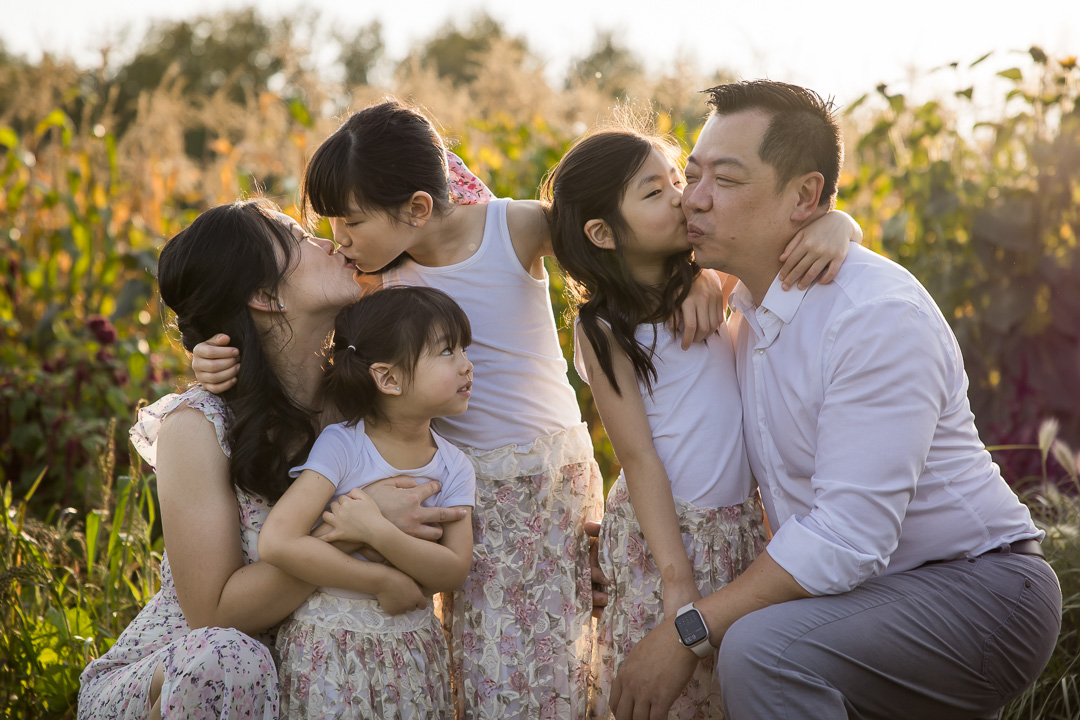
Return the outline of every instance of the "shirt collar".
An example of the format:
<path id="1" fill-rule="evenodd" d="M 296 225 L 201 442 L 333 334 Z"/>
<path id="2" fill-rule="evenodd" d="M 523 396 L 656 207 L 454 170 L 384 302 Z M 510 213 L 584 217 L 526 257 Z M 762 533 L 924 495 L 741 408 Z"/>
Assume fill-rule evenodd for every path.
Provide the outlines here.
<path id="1" fill-rule="evenodd" d="M 778 274 L 774 279 L 760 305 L 755 306 L 749 289 L 739 280 L 730 297 L 730 304 L 749 320 L 751 326 L 762 341 L 761 345 L 769 345 L 776 339 L 783 325 L 790 323 L 801 305 L 807 290 L 801 290 L 796 286 L 787 291 L 783 290 Z"/>

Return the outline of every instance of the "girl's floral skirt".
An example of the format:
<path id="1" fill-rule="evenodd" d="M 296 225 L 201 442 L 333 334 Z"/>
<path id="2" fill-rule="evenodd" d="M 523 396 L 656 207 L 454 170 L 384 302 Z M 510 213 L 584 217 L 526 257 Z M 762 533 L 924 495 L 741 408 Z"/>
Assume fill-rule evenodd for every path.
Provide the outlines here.
<path id="1" fill-rule="evenodd" d="M 662 585 L 660 574 L 639 527 L 627 490 L 624 477 L 620 476 L 609 492 L 600 537 L 600 566 L 610 582 L 608 604 L 599 620 L 590 692 L 590 713 L 592 717 L 607 718 L 610 714 L 608 702 L 615 671 L 638 642 L 664 619 Z M 761 501 L 757 490 L 741 505 L 713 508 L 696 507 L 676 496 L 675 501 L 680 530 L 698 589 L 705 596 L 724 586 L 746 569 L 762 550 L 766 542 Z M 714 656 L 701 661 L 689 684 L 675 702 L 668 717 L 680 720 L 723 718 L 718 686 L 715 680 Z"/>
<path id="2" fill-rule="evenodd" d="M 450 638 L 455 681 L 464 719 L 545 718 L 575 720 L 587 715 L 589 669 L 594 638 L 591 616 L 591 580 L 584 522 L 598 519 L 602 505 L 602 481 L 585 424 L 536 441 L 525 453 L 512 446 L 486 452 L 465 450 L 477 471 L 477 497 L 474 512 L 474 563 L 462 591 L 444 596 L 444 618 Z"/>
<path id="3" fill-rule="evenodd" d="M 345 718 L 373 718 L 401 720 L 454 717 L 448 662 L 448 652 L 442 629 L 430 607 L 395 616 L 384 613 L 375 599 L 349 599 L 317 591 L 280 626 L 276 642 L 279 664 L 282 720 Z"/>

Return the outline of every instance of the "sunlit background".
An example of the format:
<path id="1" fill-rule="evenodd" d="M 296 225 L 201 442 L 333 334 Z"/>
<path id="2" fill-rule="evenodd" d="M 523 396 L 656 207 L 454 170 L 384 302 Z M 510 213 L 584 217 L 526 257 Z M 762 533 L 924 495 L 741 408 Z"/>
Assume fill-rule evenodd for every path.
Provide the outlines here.
<path id="1" fill-rule="evenodd" d="M 311 44 L 327 67 L 333 58 L 332 38 L 334 31 L 354 31 L 378 21 L 381 27 L 385 61 L 398 61 L 423 40 L 453 26 L 464 28 L 484 13 L 498 22 L 510 36 L 522 37 L 552 76 L 561 75 L 574 62 L 595 51 L 598 33 L 609 33 L 616 44 L 629 50 L 651 71 L 662 71 L 677 61 L 694 62 L 707 74 L 720 69 L 741 78 L 769 77 L 808 85 L 845 103 L 881 82 L 929 94 L 937 87 L 926 71 L 952 62 L 969 63 L 991 50 L 1001 57 L 1037 45 L 1050 54 L 1074 55 L 1080 42 L 1080 3 L 1076 0 L 913 0 L 906 2 L 843 0 L 822 3 L 788 0 L 692 0 L 685 2 L 645 2 L 641 0 L 545 0 L 534 2 L 493 0 L 377 2 L 370 0 L 263 0 L 256 5 L 266 18 L 290 17 L 312 27 Z M 13 1 L 5 4 L 0 33 L 8 51 L 35 59 L 45 52 L 70 55 L 85 65 L 100 61 L 100 49 L 110 46 L 114 63 L 139 46 L 151 21 L 189 19 L 199 15 L 252 5 L 248 0 L 227 0 L 161 3 L 138 0 L 69 0 Z"/>

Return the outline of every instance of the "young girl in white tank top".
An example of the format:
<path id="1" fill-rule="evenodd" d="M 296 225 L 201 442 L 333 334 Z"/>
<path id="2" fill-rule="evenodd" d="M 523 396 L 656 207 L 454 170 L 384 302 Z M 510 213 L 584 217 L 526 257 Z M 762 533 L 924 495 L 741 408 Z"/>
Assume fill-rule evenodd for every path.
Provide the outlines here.
<path id="1" fill-rule="evenodd" d="M 609 493 L 600 538 L 600 565 L 611 584 L 609 602 L 601 617 L 593 665 L 590 707 L 592 717 L 609 717 L 608 696 L 615 671 L 637 642 L 665 617 L 731 581 L 753 561 L 766 542 L 761 503 L 747 461 L 742 434 L 741 405 L 731 343 L 724 324 L 706 340 L 683 350 L 673 327 L 672 317 L 699 269 L 693 262 L 681 205 L 682 183 L 677 150 L 670 141 L 629 131 L 608 130 L 584 138 L 565 155 L 546 182 L 543 195 L 551 201 L 554 253 L 568 275 L 578 314 L 575 326 L 576 367 L 590 389 L 623 471 Z M 723 717 L 710 658 L 700 663 L 690 683 L 673 705 L 670 717 L 683 719 Z M 823 260 L 843 260 L 854 223 L 843 213 L 831 213 L 810 231 L 831 239 Z"/>

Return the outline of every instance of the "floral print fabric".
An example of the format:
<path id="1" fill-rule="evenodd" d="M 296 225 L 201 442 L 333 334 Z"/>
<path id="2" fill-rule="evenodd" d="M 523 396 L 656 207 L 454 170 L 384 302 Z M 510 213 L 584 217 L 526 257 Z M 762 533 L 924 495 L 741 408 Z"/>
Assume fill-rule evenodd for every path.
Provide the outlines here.
<path id="1" fill-rule="evenodd" d="M 661 577 L 636 519 L 624 479 L 621 475 L 609 492 L 600 535 L 600 567 L 609 581 L 609 602 L 598 623 L 590 692 L 590 717 L 610 718 L 608 702 L 615 671 L 638 642 L 663 619 L 663 602 Z M 714 508 L 699 508 L 675 497 L 680 530 L 688 556 L 693 567 L 697 586 L 703 597 L 718 590 L 744 571 L 764 548 L 766 541 L 761 500 L 756 490 L 742 505 Z M 724 718 L 714 671 L 715 656 L 700 662 L 689 684 L 673 705 L 668 717 L 680 720 Z"/>
<path id="2" fill-rule="evenodd" d="M 444 633 L 430 607 L 395 616 L 386 614 L 373 599 L 348 599 L 316 591 L 280 628 L 277 640 L 283 720 L 322 720 L 326 718 L 377 718 L 389 720 L 420 720 L 454 717 L 447 649 Z"/>
<path id="3" fill-rule="evenodd" d="M 586 716 L 589 668 L 593 642 L 588 542 L 583 532 L 585 521 L 599 518 L 602 485 L 585 425 L 539 440 L 525 453 L 511 446 L 487 452 L 465 450 L 477 470 L 477 498 L 474 514 L 474 562 L 462 591 L 444 597 L 444 619 L 449 631 L 455 681 L 466 719 L 543 718 L 570 720 Z"/>
<path id="4" fill-rule="evenodd" d="M 481 180 L 473 174 L 459 157 L 452 152 L 446 151 L 450 184 L 451 199 L 454 204 L 462 205 L 486 203 L 496 198 Z"/>
<path id="5" fill-rule="evenodd" d="M 143 720 L 148 715 L 150 681 L 159 663 L 163 668 L 165 681 L 160 695 L 163 718 L 208 719 L 255 718 L 274 720 L 278 715 L 278 692 L 275 666 L 267 645 L 232 628 L 202 628 L 191 631 L 183 617 L 166 555 L 161 564 L 161 588 L 105 654 L 88 665 L 80 677 L 78 718 L 101 720 Z M 167 396 L 140 411 L 138 421 L 131 431 L 132 443 L 149 464 L 156 464 L 156 444 L 162 421 L 172 411 L 184 405 L 201 411 L 214 426 L 222 450 L 229 455 L 226 433 L 227 410 L 221 400 L 197 386 L 182 394 Z M 258 532 L 269 510 L 267 502 L 238 493 L 238 517 L 242 530 L 241 541 L 245 562 L 255 561 Z"/>

